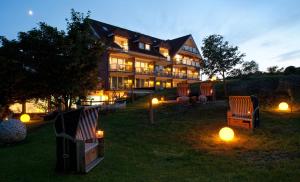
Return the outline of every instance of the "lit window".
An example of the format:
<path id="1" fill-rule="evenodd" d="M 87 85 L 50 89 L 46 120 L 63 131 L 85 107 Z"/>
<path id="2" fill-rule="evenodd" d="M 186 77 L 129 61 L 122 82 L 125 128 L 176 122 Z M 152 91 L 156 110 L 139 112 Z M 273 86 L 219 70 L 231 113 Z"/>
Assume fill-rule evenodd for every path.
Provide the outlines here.
<path id="1" fill-rule="evenodd" d="M 141 42 L 139 42 L 139 49 L 145 49 L 145 44 Z"/>
<path id="2" fill-rule="evenodd" d="M 128 39 L 123 37 L 117 36 L 114 37 L 114 42 L 117 44 L 123 49 L 127 51 L 129 49 L 128 46 Z"/>
<path id="3" fill-rule="evenodd" d="M 145 44 L 145 48 L 146 50 L 150 50 L 150 45 L 149 44 Z"/>

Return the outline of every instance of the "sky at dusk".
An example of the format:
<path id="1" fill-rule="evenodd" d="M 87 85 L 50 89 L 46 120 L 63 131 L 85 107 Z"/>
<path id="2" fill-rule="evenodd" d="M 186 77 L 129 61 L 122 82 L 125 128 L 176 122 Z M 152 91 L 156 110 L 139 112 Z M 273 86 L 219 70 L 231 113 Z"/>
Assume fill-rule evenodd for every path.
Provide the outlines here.
<path id="1" fill-rule="evenodd" d="M 36 26 L 38 22 L 45 22 L 60 29 L 65 29 L 66 23 L 64 19 L 70 17 L 70 9 L 73 8 L 77 11 L 84 12 L 91 11 L 91 18 L 156 37 L 163 39 L 171 39 L 190 34 L 192 34 L 199 48 L 201 47 L 203 38 L 212 34 L 220 34 L 233 45 L 239 46 L 240 50 L 246 54 L 245 60 L 254 60 L 259 63 L 260 69 L 265 71 L 267 67 L 277 65 L 281 67 L 285 67 L 291 65 L 300 66 L 300 1 L 296 0 L 274 0 L 270 1 L 256 0 L 216 0 L 214 1 L 196 0 L 105 0 L 10 0 L 1 1 L 0 12 L 0 35 L 5 36 L 11 39 L 16 38 L 19 31 L 26 31 Z"/>

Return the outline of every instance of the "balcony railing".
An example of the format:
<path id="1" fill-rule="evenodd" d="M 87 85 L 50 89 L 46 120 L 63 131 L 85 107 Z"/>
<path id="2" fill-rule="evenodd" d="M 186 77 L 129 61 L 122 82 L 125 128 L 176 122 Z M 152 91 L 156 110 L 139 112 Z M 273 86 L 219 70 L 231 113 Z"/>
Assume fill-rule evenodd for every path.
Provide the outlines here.
<path id="1" fill-rule="evenodd" d="M 120 84 L 120 83 L 116 86 L 112 85 L 111 88 L 112 89 L 122 90 L 125 89 L 131 89 L 132 87 L 132 85 L 130 84 L 124 83 Z"/>
<path id="2" fill-rule="evenodd" d="M 194 63 L 196 62 L 188 64 L 186 61 L 182 60 L 175 60 L 174 63 L 178 65 L 184 65 L 193 66 L 199 68 L 200 66 L 200 64 L 198 63 Z"/>
<path id="3" fill-rule="evenodd" d="M 188 74 L 187 77 L 188 79 L 192 79 L 197 80 L 199 79 L 199 75 L 192 74 Z"/>
<path id="4" fill-rule="evenodd" d="M 170 72 L 156 72 L 155 74 L 156 76 L 167 77 L 172 77 L 172 73 Z"/>
<path id="5" fill-rule="evenodd" d="M 129 72 L 133 72 L 133 67 L 132 65 L 120 64 L 110 64 L 110 71 L 114 71 Z"/>
<path id="6" fill-rule="evenodd" d="M 148 68 L 136 67 L 136 69 L 135 69 L 137 74 L 148 74 L 146 75 L 151 74 L 155 73 L 154 72 L 153 70 Z"/>
<path id="7" fill-rule="evenodd" d="M 173 77 L 175 78 L 186 79 L 187 78 L 187 74 L 185 73 L 173 73 Z"/>

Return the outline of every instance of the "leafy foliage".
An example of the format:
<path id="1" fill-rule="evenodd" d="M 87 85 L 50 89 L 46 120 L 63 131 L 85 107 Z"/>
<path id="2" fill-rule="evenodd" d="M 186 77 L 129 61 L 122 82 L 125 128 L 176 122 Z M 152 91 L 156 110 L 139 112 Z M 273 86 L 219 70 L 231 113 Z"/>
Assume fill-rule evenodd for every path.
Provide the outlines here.
<path id="1" fill-rule="evenodd" d="M 209 36 L 203 40 L 203 47 L 201 47 L 203 56 L 204 58 L 204 65 L 203 69 L 204 73 L 208 75 L 219 74 L 223 77 L 224 85 L 224 91 L 226 86 L 226 73 L 228 73 L 233 67 L 242 62 L 243 58 L 245 54 L 240 53 L 237 46 L 233 46 L 229 45 L 228 41 L 224 41 L 224 40 L 223 36 L 219 35 L 211 35 Z M 226 95 L 226 91 L 225 90 L 225 95 Z"/>
<path id="2" fill-rule="evenodd" d="M 97 84 L 98 63 L 99 57 L 104 49 L 104 43 L 91 35 L 89 24 L 89 12 L 87 16 L 81 13 L 75 12 L 72 8 L 70 20 L 67 20 L 67 32 L 57 30 L 57 28 L 50 26 L 45 23 L 39 23 L 38 27 L 26 32 L 20 32 L 17 40 L 10 41 L 2 37 L 2 47 L 0 48 L 1 58 L 0 68 L 5 71 L 1 73 L 1 80 L 0 84 L 1 90 L 1 104 L 6 105 L 17 102 L 21 99 L 44 98 L 52 96 L 55 102 L 62 99 L 66 109 L 70 109 L 71 105 L 76 98 L 84 96 L 90 91 L 96 88 Z"/>
<path id="3" fill-rule="evenodd" d="M 242 74 L 246 75 L 253 74 L 259 71 L 259 67 L 257 62 L 256 64 L 256 62 L 252 60 L 253 61 L 247 61 L 242 64 Z"/>
<path id="4" fill-rule="evenodd" d="M 272 67 L 268 67 L 267 70 L 268 73 L 273 74 L 282 73 L 284 69 L 285 68 L 280 68 L 277 66 L 270 66 Z"/>

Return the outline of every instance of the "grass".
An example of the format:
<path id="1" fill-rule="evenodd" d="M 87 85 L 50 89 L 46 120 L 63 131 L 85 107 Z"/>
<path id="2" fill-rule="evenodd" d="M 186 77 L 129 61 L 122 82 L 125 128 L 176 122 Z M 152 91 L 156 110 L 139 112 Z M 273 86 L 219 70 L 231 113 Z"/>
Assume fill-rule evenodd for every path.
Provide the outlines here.
<path id="1" fill-rule="evenodd" d="M 134 104 L 130 104 L 126 110 L 100 116 L 100 125 L 105 129 L 105 160 L 87 175 L 70 174 L 64 175 L 55 173 L 54 169 L 55 163 L 55 138 L 52 124 L 45 125 L 30 132 L 25 142 L 15 145 L 0 148 L 0 181 L 73 181 L 115 181 L 130 182 L 134 181 L 143 182 L 172 181 L 176 182 L 189 181 L 300 181 L 300 113 L 283 113 L 261 112 L 261 127 L 252 133 L 247 131 L 235 129 L 236 137 L 232 143 L 225 143 L 219 140 L 217 136 L 219 129 L 226 125 L 226 104 L 221 102 L 213 104 L 194 106 L 182 106 L 176 105 L 160 106 L 156 109 L 154 126 L 148 123 L 147 112 L 145 103 L 142 99 Z"/>

